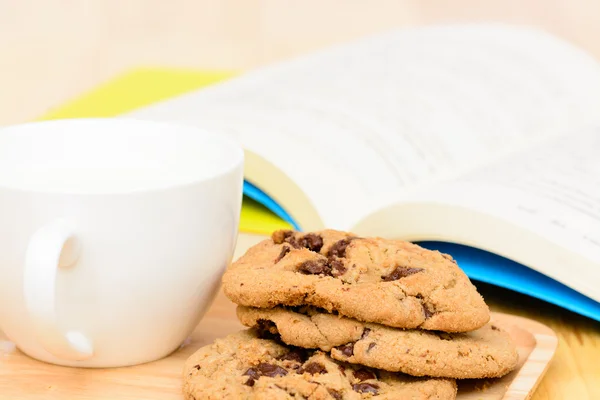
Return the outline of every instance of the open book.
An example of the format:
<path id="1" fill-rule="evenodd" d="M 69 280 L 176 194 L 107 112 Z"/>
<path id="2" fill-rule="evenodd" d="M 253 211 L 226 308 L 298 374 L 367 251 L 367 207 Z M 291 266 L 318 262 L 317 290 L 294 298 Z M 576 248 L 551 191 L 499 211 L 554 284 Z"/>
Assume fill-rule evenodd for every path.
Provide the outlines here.
<path id="1" fill-rule="evenodd" d="M 511 270 L 511 261 L 540 272 L 533 280 L 548 279 L 542 286 L 525 280 L 518 289 L 600 319 L 600 146 L 600 101 L 600 67 L 595 60 L 573 46 L 540 31 L 509 26 L 473 24 L 411 28 L 374 36 L 251 72 L 204 89 L 163 101 L 123 116 L 188 123 L 233 137 L 246 149 L 246 179 L 267 196 L 269 204 L 280 208 L 299 229 L 312 230 L 326 227 L 415 241 L 450 252 L 473 278 L 494 282 L 500 272 L 507 288 L 534 271 Z M 478 264 L 471 247 L 504 257 L 496 267 L 490 260 Z"/>

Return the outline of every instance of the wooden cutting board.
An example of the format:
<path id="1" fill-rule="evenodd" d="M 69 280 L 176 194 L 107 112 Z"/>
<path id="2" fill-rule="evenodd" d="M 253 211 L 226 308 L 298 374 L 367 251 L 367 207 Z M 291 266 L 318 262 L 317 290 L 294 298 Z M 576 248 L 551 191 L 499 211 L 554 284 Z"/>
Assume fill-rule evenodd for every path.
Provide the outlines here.
<path id="1" fill-rule="evenodd" d="M 236 318 L 234 306 L 220 292 L 211 308 L 188 341 L 178 350 L 169 356 L 158 361 L 132 367 L 109 369 L 81 369 L 56 366 L 37 361 L 23 354 L 0 332 L 0 400 L 10 399 L 31 400 L 35 399 L 54 400 L 72 399 L 93 400 L 105 399 L 122 400 L 144 399 L 155 400 L 181 400 L 181 377 L 184 360 L 198 348 L 210 343 L 215 339 L 243 328 Z M 500 379 L 460 381 L 458 400 L 520 400 L 529 398 L 546 370 L 557 346 L 557 337 L 551 329 L 535 321 L 506 314 L 492 313 L 495 324 L 507 330 L 518 345 L 520 360 L 517 370 Z"/>

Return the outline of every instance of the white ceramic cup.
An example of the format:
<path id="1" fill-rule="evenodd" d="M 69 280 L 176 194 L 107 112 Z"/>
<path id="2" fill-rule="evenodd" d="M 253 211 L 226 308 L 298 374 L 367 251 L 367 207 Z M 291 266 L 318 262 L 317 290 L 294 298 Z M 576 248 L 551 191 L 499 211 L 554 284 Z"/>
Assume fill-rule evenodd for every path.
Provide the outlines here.
<path id="1" fill-rule="evenodd" d="M 197 325 L 214 297 L 224 270 L 231 259 L 235 246 L 242 196 L 243 174 L 243 150 L 221 136 L 190 127 L 128 119 L 81 119 L 32 123 L 0 129 L 0 327 L 19 349 L 33 358 L 60 365 L 88 367 L 111 367 L 132 365 L 159 359 L 176 350 Z"/>

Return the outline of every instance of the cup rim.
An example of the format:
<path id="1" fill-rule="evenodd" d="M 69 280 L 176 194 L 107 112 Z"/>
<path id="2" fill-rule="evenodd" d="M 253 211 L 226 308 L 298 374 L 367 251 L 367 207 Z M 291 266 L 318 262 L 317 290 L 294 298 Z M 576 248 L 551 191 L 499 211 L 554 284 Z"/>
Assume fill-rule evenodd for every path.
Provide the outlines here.
<path id="1" fill-rule="evenodd" d="M 140 188 L 128 188 L 101 190 L 79 190 L 75 188 L 70 189 L 47 187 L 29 187 L 16 185 L 0 181 L 0 190 L 5 191 L 29 193 L 92 196 L 114 195 L 157 192 L 176 189 L 214 180 L 227 175 L 241 166 L 243 167 L 245 157 L 243 148 L 233 140 L 224 134 L 218 134 L 196 126 L 175 121 L 159 121 L 130 117 L 86 117 L 82 118 L 70 118 L 36 121 L 28 122 L 0 127 L 0 136 L 7 134 L 38 127 L 43 130 L 45 126 L 92 124 L 104 124 L 108 127 L 129 124 L 141 127 L 162 127 L 195 134 L 202 135 L 208 139 L 215 141 L 220 145 L 227 148 L 228 160 L 219 168 L 209 175 L 195 177 L 177 182 L 167 182 Z"/>

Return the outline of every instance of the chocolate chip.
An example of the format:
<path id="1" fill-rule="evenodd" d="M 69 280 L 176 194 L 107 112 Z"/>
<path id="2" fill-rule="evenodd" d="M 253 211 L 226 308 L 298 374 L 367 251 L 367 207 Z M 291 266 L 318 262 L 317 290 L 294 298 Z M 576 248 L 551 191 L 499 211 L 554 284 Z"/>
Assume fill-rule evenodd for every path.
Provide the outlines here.
<path id="1" fill-rule="evenodd" d="M 308 234 L 303 236 L 299 241 L 299 245 L 308 249 L 315 252 L 319 252 L 323 245 L 323 241 L 322 237 L 318 235 L 313 233 Z"/>
<path id="2" fill-rule="evenodd" d="M 500 328 L 496 327 L 495 325 L 491 325 L 491 329 L 493 330 L 500 331 Z"/>
<path id="3" fill-rule="evenodd" d="M 354 347 L 355 343 L 353 342 L 340 346 L 336 347 L 334 347 L 338 350 L 345 356 L 347 357 L 351 357 L 353 354 Z"/>
<path id="4" fill-rule="evenodd" d="M 418 294 L 414 297 L 421 301 L 422 306 L 425 319 L 427 319 L 434 315 L 435 313 L 436 312 L 429 307 L 424 301 L 424 299 L 422 295 L 420 294 Z"/>
<path id="5" fill-rule="evenodd" d="M 419 268 L 412 268 L 401 266 L 397 266 L 390 274 L 381 277 L 383 281 L 394 281 L 411 275 L 415 274 L 424 270 L 425 269 Z"/>
<path id="6" fill-rule="evenodd" d="M 327 372 L 327 370 L 323 364 L 316 362 L 310 362 L 297 371 L 301 374 L 305 372 L 310 374 L 312 375 L 319 374 L 323 374 Z"/>
<path id="7" fill-rule="evenodd" d="M 253 367 L 251 368 L 250 368 L 242 375 L 244 376 L 248 376 L 252 379 L 258 379 L 260 376 L 260 371 L 257 369 Z"/>
<path id="8" fill-rule="evenodd" d="M 279 334 L 278 330 L 276 326 L 272 321 L 263 319 L 258 319 L 255 326 L 257 332 L 257 336 L 262 339 L 279 340 Z"/>
<path id="9" fill-rule="evenodd" d="M 280 357 L 279 356 L 279 360 L 285 360 L 292 361 L 300 363 L 304 363 L 305 361 L 308 357 L 306 350 L 299 348 L 292 350 Z"/>
<path id="10" fill-rule="evenodd" d="M 277 244 L 288 243 L 294 248 L 298 249 L 302 247 L 298 242 L 294 234 L 294 231 L 288 230 L 280 230 L 272 233 L 272 239 L 276 245 Z"/>
<path id="11" fill-rule="evenodd" d="M 338 400 L 342 400 L 343 397 L 342 396 L 339 392 L 333 389 L 328 389 L 329 394 L 331 395 L 333 399 Z"/>
<path id="12" fill-rule="evenodd" d="M 336 256 L 341 258 L 345 257 L 346 248 L 354 238 L 345 238 L 333 244 L 329 250 L 327 255 L 330 257 Z"/>
<path id="13" fill-rule="evenodd" d="M 303 263 L 298 267 L 297 271 L 304 274 L 319 275 L 329 275 L 331 272 L 331 268 L 328 264 L 326 260 L 321 259 L 317 260 L 310 260 Z"/>
<path id="14" fill-rule="evenodd" d="M 428 319 L 435 314 L 434 311 L 430 310 L 428 306 L 424 303 L 422 303 L 423 312 L 424 312 L 425 319 Z"/>
<path id="15" fill-rule="evenodd" d="M 293 237 L 294 233 L 292 230 L 276 230 L 272 235 L 272 240 L 273 240 L 275 244 L 282 244 L 287 239 L 291 237 Z"/>
<path id="16" fill-rule="evenodd" d="M 359 384 L 354 384 L 352 387 L 354 391 L 361 393 L 369 393 L 377 396 L 379 387 L 377 384 L 367 383 L 357 383 Z"/>
<path id="17" fill-rule="evenodd" d="M 285 242 L 289 244 L 294 248 L 296 249 L 300 249 L 301 247 L 297 240 L 294 236 L 290 236 L 292 237 L 286 238 Z"/>
<path id="18" fill-rule="evenodd" d="M 363 381 L 371 379 L 377 379 L 375 373 L 364 368 L 361 368 L 361 369 L 354 371 L 353 376 L 354 374 L 354 378 L 362 382 Z"/>
<path id="19" fill-rule="evenodd" d="M 197 370 L 200 370 L 201 369 L 200 365 L 196 364 L 198 365 L 194 365 L 193 368 Z"/>
<path id="20" fill-rule="evenodd" d="M 328 263 L 332 270 L 331 274 L 333 275 L 331 276 L 337 277 L 343 274 L 347 271 L 346 267 L 344 267 L 342 260 L 334 259 L 333 258 L 328 260 Z"/>
<path id="21" fill-rule="evenodd" d="M 282 376 L 287 375 L 288 372 L 285 369 L 275 365 L 266 363 L 260 363 L 258 366 L 249 368 L 242 376 L 249 376 L 249 379 L 243 384 L 250 386 L 254 386 L 255 380 L 259 379 L 260 376 L 266 376 L 271 377 Z"/>
<path id="22" fill-rule="evenodd" d="M 260 363 L 256 368 L 262 376 L 273 377 L 279 376 L 283 376 L 287 375 L 288 371 L 283 368 L 276 365 L 271 364 L 267 363 Z"/>
<path id="23" fill-rule="evenodd" d="M 367 337 L 371 330 L 372 329 L 366 328 L 364 328 L 363 332 L 360 339 L 362 340 L 363 339 Z"/>
<path id="24" fill-rule="evenodd" d="M 372 342 L 371 342 L 368 347 L 367 349 L 367 353 L 371 351 L 376 345 L 376 343 Z"/>
<path id="25" fill-rule="evenodd" d="M 284 246 L 281 251 L 277 258 L 276 258 L 274 262 L 277 263 L 287 255 L 290 251 L 290 247 L 288 246 Z"/>

